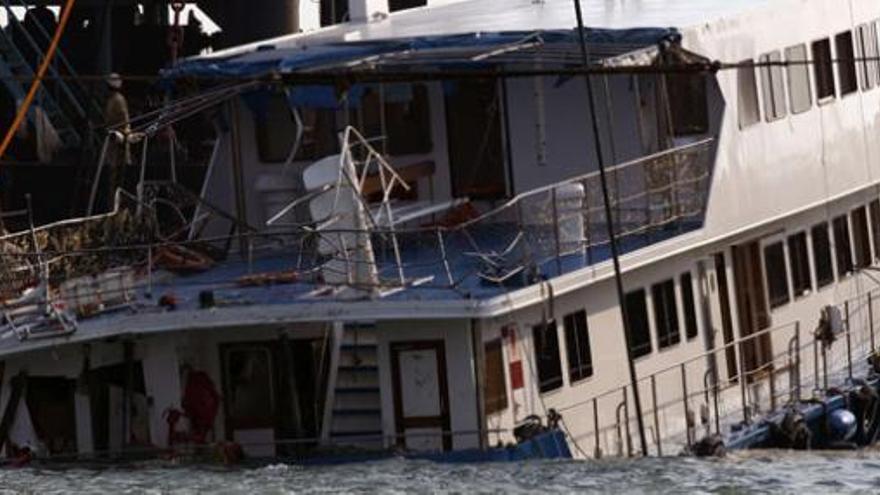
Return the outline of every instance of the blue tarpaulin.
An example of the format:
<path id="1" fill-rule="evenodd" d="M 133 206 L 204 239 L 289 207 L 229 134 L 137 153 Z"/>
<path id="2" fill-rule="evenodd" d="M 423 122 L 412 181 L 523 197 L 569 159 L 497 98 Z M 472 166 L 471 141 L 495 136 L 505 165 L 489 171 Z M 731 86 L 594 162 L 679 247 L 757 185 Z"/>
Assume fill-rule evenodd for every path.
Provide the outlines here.
<path id="1" fill-rule="evenodd" d="M 165 77 L 171 79 L 190 76 L 199 77 L 257 77 L 273 73 L 285 74 L 305 70 L 315 71 L 343 69 L 345 63 L 359 60 L 369 57 L 379 57 L 394 54 L 406 54 L 408 61 L 418 60 L 419 54 L 429 54 L 445 49 L 462 49 L 486 50 L 540 39 L 544 46 L 579 43 L 577 30 L 529 31 L 478 33 L 348 42 L 335 42 L 278 49 L 265 45 L 253 51 L 225 58 L 202 57 L 185 60 L 164 73 Z M 618 30 L 604 29 L 589 29 L 586 34 L 587 42 L 592 46 L 622 45 L 633 49 L 655 45 L 662 41 L 678 36 L 677 31 L 670 28 L 635 28 Z M 492 66 L 497 64 L 490 57 L 484 60 L 476 61 L 469 57 L 457 58 L 426 58 L 420 66 L 465 65 L 469 67 Z"/>

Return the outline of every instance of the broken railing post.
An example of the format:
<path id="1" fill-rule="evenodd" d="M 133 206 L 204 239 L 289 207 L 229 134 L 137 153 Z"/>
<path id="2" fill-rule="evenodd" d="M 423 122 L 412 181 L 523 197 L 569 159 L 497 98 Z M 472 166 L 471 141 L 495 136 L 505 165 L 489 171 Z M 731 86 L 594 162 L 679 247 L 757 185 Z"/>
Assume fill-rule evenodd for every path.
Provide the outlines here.
<path id="1" fill-rule="evenodd" d="M 650 377 L 653 411 L 653 419 L 656 435 L 657 455 L 662 457 L 663 453 L 662 448 L 662 436 L 660 431 L 659 412 L 659 408 L 657 394 L 656 375 L 652 374 Z"/>
<path id="2" fill-rule="evenodd" d="M 848 300 L 844 302 L 845 322 L 844 320 L 846 336 L 846 347 L 847 363 L 848 377 L 850 381 L 853 379 L 852 354 L 851 347 L 851 336 L 850 315 L 849 302 Z"/>

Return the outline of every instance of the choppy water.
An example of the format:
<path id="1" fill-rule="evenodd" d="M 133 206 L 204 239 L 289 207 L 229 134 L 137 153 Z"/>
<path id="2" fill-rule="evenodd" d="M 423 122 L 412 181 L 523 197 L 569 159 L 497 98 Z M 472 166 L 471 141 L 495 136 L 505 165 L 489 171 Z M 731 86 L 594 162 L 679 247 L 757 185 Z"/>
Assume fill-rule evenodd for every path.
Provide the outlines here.
<path id="1" fill-rule="evenodd" d="M 545 493 L 770 493 L 775 494 L 880 493 L 880 451 L 852 453 L 788 453 L 768 452 L 737 454 L 721 460 L 704 460 L 680 458 L 626 460 L 533 462 L 516 464 L 485 464 L 449 465 L 420 461 L 392 460 L 354 465 L 324 467 L 270 466 L 256 469 L 176 468 L 107 469 L 97 470 L 78 469 L 50 470 L 32 468 L 0 471 L 0 494 L 104 493 L 124 494 L 201 493 L 231 494 L 270 493 Z"/>

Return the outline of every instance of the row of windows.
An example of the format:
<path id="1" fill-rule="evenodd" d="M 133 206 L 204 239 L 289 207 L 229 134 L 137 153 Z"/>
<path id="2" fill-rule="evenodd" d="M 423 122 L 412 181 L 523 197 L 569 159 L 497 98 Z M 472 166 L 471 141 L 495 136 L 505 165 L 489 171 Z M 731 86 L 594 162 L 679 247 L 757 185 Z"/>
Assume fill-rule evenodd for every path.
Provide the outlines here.
<path id="1" fill-rule="evenodd" d="M 764 266 L 769 303 L 771 308 L 777 308 L 811 292 L 829 285 L 835 281 L 835 277 L 842 278 L 872 264 L 874 259 L 880 259 L 880 200 L 873 200 L 867 206 L 860 206 L 845 214 L 833 218 L 830 225 L 825 221 L 813 226 L 807 231 L 791 234 L 787 238 L 766 244 L 763 250 Z"/>
<path id="2" fill-rule="evenodd" d="M 539 388 L 542 393 L 560 388 L 563 384 L 562 368 L 556 321 L 551 321 L 544 324 L 535 325 L 532 330 L 533 345 L 539 382 Z M 563 320 L 569 380 L 571 384 L 584 379 L 593 375 L 593 367 L 586 310 L 581 310 L 564 316 Z"/>
<path id="3" fill-rule="evenodd" d="M 651 299 L 654 317 L 654 329 L 657 345 L 660 350 L 676 345 L 681 342 L 680 329 L 679 306 L 676 301 L 675 280 L 667 279 L 651 286 Z M 631 352 L 634 359 L 650 354 L 653 350 L 650 323 L 645 289 L 637 289 L 626 294 L 624 304 L 630 335 Z M 698 333 L 696 309 L 691 272 L 685 272 L 678 278 L 685 336 L 688 341 L 696 337 Z"/>
<path id="4" fill-rule="evenodd" d="M 811 59 L 808 55 L 807 44 L 800 44 L 763 54 L 759 56 L 760 95 L 765 121 L 772 122 L 783 118 L 789 114 L 797 114 L 805 112 L 812 108 L 814 91 L 819 104 L 854 93 L 861 87 L 864 92 L 880 86 L 880 63 L 877 59 L 880 54 L 880 20 L 857 26 L 856 31 L 845 31 L 831 38 L 826 38 L 810 43 Z M 737 73 L 739 126 L 744 129 L 761 121 L 761 113 L 756 72 L 750 65 L 753 60 L 745 60 Z M 811 87 L 810 68 L 811 64 L 814 84 Z"/>

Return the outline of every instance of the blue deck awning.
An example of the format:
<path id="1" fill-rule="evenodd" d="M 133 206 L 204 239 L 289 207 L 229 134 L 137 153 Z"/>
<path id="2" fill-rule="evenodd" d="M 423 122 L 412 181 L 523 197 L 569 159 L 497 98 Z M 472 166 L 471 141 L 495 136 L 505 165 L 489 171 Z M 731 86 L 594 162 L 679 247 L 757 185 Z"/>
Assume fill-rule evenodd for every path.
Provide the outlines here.
<path id="1" fill-rule="evenodd" d="M 203 78 L 258 77 L 273 73 L 286 74 L 292 73 L 387 68 L 410 70 L 438 69 L 451 66 L 459 68 L 484 68 L 507 64 L 540 62 L 545 67 L 580 63 L 577 30 L 553 30 L 549 31 L 517 31 L 462 34 L 344 42 L 340 41 L 310 44 L 305 37 L 299 46 L 277 49 L 271 45 L 262 45 L 251 51 L 224 58 L 201 57 L 185 60 L 163 74 L 168 79 L 195 77 Z M 636 28 L 632 29 L 590 29 L 586 34 L 592 57 L 599 60 L 656 45 L 662 41 L 677 38 L 677 30 L 670 28 Z"/>

